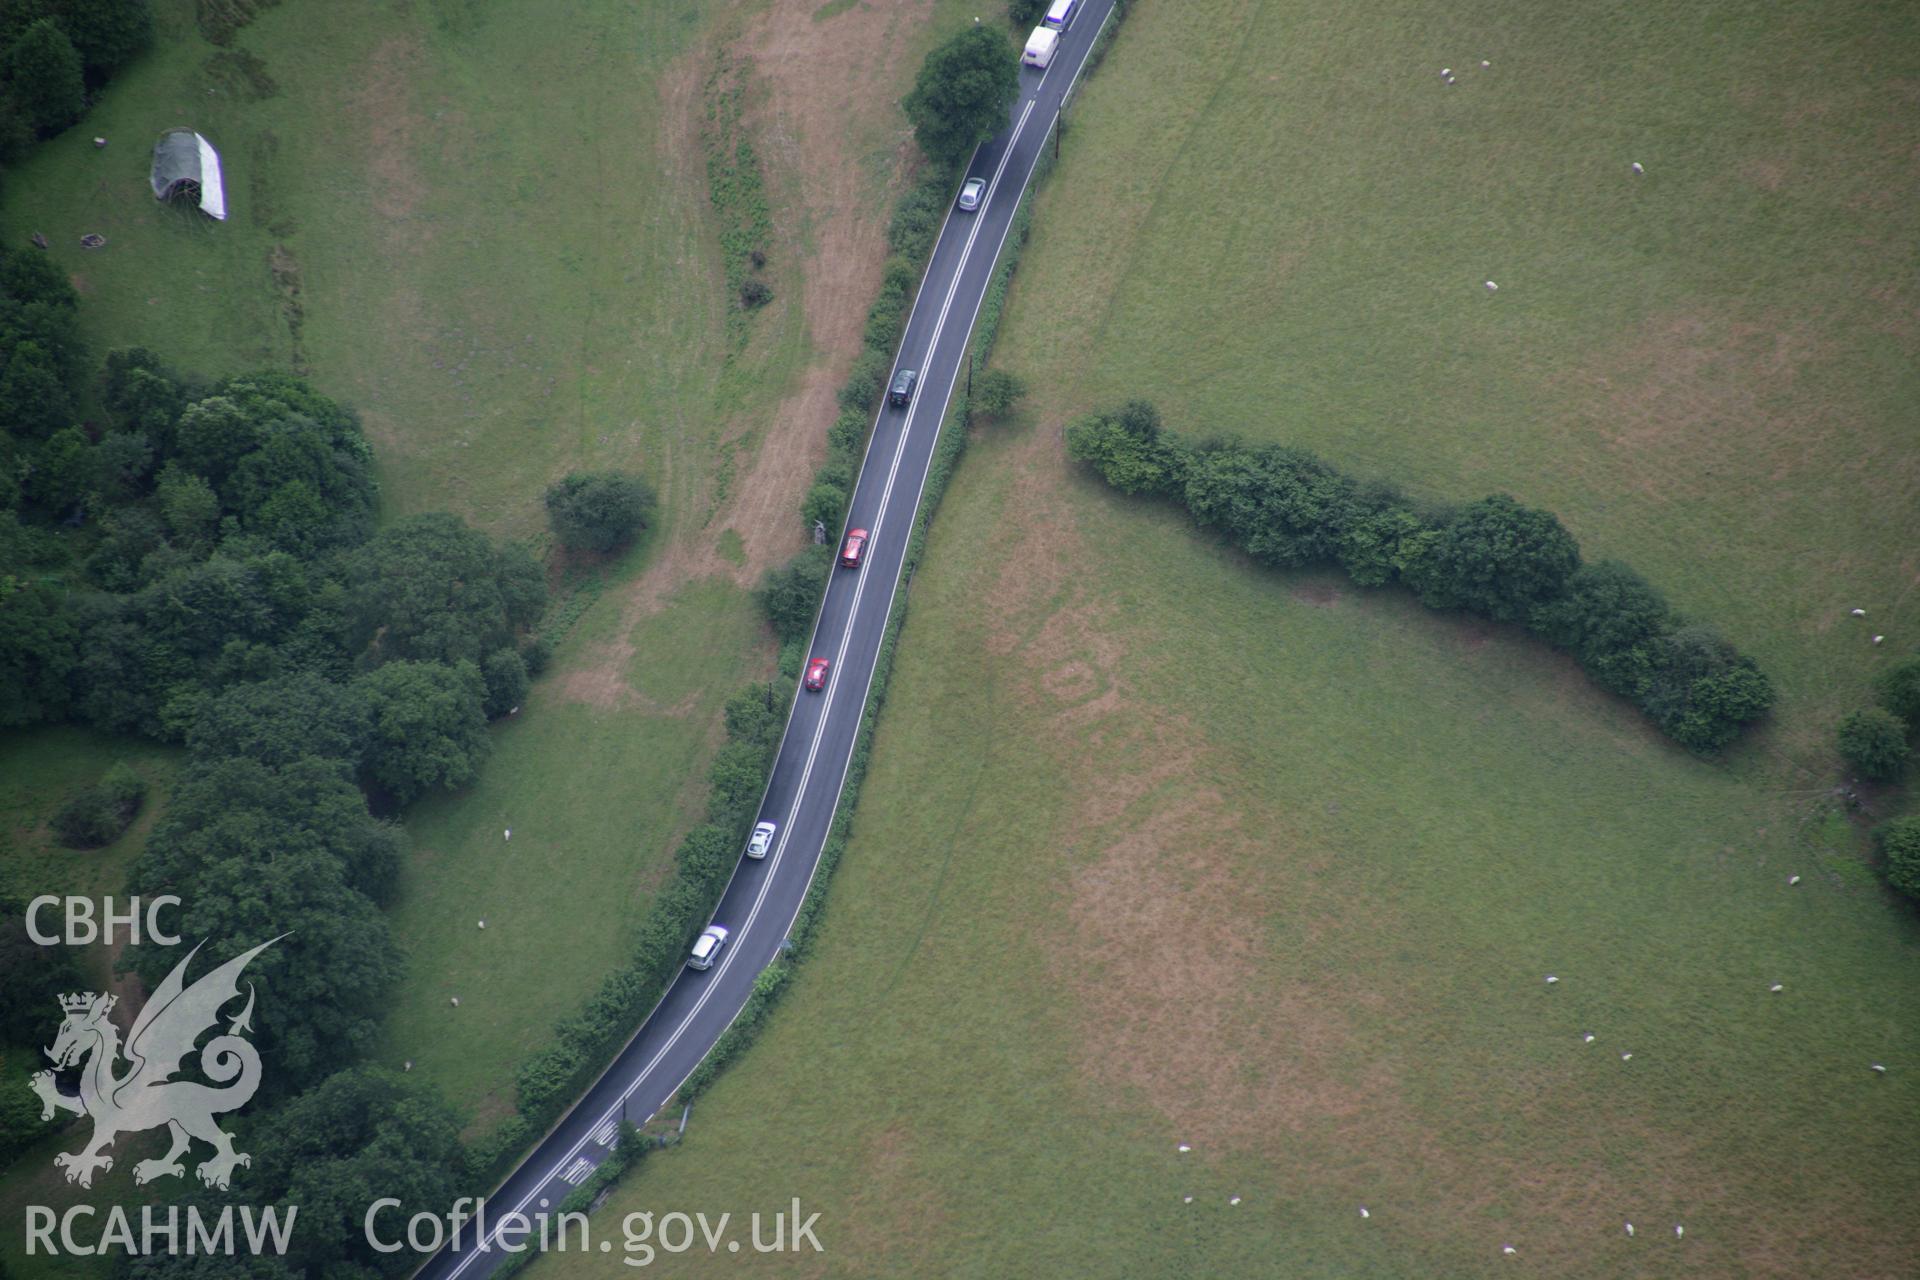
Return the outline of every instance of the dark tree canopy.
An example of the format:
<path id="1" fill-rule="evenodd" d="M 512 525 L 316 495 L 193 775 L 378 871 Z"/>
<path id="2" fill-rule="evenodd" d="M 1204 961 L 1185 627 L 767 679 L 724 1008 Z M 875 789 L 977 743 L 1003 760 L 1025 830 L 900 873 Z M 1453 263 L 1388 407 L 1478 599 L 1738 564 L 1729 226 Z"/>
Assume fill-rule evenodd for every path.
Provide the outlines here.
<path id="1" fill-rule="evenodd" d="M 130 877 L 129 891 L 148 896 L 171 892 L 182 897 L 179 932 L 188 945 L 206 940 L 195 965 L 215 965 L 267 939 L 287 934 L 250 964 L 247 977 L 260 985 L 257 1044 L 276 1064 L 263 1080 L 262 1092 L 283 1097 L 329 1074 L 370 1045 L 402 965 L 384 916 L 354 882 L 390 881 L 399 853 L 399 833 L 367 816 L 362 798 L 331 762 L 303 761 L 276 773 L 253 761 L 230 760 L 188 768 Z M 134 949 L 135 967 L 151 988 L 182 958 L 183 948 L 146 945 Z"/>
<path id="2" fill-rule="evenodd" d="M 1525 507 L 1507 495 L 1495 495 L 1462 507 L 1441 530 L 1413 585 L 1430 608 L 1463 608 L 1503 622 L 1525 621 L 1536 609 L 1561 593 L 1580 562 L 1578 545 L 1552 513 Z"/>
<path id="3" fill-rule="evenodd" d="M 1907 816 L 1890 821 L 1875 831 L 1876 840 L 1884 861 L 1884 870 L 1889 885 L 1920 903 L 1920 816 Z"/>
<path id="4" fill-rule="evenodd" d="M 416 1213 L 445 1214 L 457 1194 L 468 1189 L 458 1121 L 437 1093 L 421 1082 L 383 1069 L 362 1066 L 339 1072 L 306 1094 L 281 1106 L 263 1123 L 247 1178 L 249 1199 L 300 1206 L 289 1259 L 299 1274 L 361 1277 L 406 1275 L 422 1260 L 409 1249 L 384 1254 L 372 1248 L 363 1225 L 372 1203 L 387 1196 L 402 1202 L 376 1220 L 382 1240 L 404 1238 L 405 1223 Z"/>
<path id="5" fill-rule="evenodd" d="M 0 1045 L 28 1046 L 49 1044 L 60 1017 L 59 995 L 85 988 L 74 947 L 38 945 L 27 933 L 24 901 L 0 898 Z M 48 927 L 45 915 L 42 928 Z"/>
<path id="6" fill-rule="evenodd" d="M 480 662 L 488 653 L 514 644 L 522 630 L 535 622 L 545 605 L 546 589 L 541 567 L 525 549 L 511 544 L 500 548 L 454 515 L 431 513 L 405 519 L 384 530 L 352 554 L 347 564 L 347 583 L 352 599 L 352 647 L 370 662 L 404 659 Z"/>
<path id="7" fill-rule="evenodd" d="M 1849 768 L 1860 777 L 1876 781 L 1892 781 L 1904 771 L 1910 757 L 1906 723 L 1882 707 L 1872 707 L 1850 713 L 1840 721 L 1837 731 L 1838 750 Z"/>
<path id="8" fill-rule="evenodd" d="M 81 58 L 88 81 L 98 86 L 151 43 L 153 31 L 152 17 L 146 0 L 41 0 L 53 13 Z"/>
<path id="9" fill-rule="evenodd" d="M 1651 674 L 1652 644 L 1675 627 L 1674 616 L 1664 597 L 1633 570 L 1615 561 L 1604 561 L 1579 568 L 1568 581 L 1565 593 L 1535 607 L 1530 625 L 1548 641 L 1567 650 L 1599 684 L 1617 694 L 1632 696 Z"/>
<path id="10" fill-rule="evenodd" d="M 53 720 L 64 714 L 70 701 L 69 677 L 78 663 L 78 631 L 54 591 L 40 584 L 26 584 L 0 571 L 0 726 L 13 727 Z"/>
<path id="11" fill-rule="evenodd" d="M 1091 413 L 1075 421 L 1067 429 L 1066 438 L 1069 455 L 1093 466 L 1109 484 L 1125 493 L 1165 495 L 1178 491 L 1185 482 L 1185 458 L 1162 437 L 1158 412 L 1150 403 L 1134 400 L 1113 410 Z"/>
<path id="12" fill-rule="evenodd" d="M 1904 722 L 1910 731 L 1920 726 L 1920 655 L 1912 655 L 1898 661 L 1879 675 L 1875 683 L 1877 698 L 1881 706 Z"/>
<path id="13" fill-rule="evenodd" d="M 624 545 L 649 523 L 657 503 L 654 491 L 640 476 L 624 472 L 571 473 L 548 489 L 544 499 L 551 525 L 561 544 L 570 550 L 606 553 Z"/>
<path id="14" fill-rule="evenodd" d="M 1121 491 L 1178 499 L 1201 524 L 1217 528 L 1261 562 L 1287 569 L 1336 561 L 1363 587 L 1399 582 L 1414 589 L 1431 608 L 1464 608 L 1497 620 L 1522 623 L 1573 655 L 1602 686 L 1635 702 L 1674 740 L 1697 752 L 1717 752 L 1770 709 L 1775 692 L 1757 665 L 1707 628 L 1687 625 L 1639 575 L 1616 562 L 1582 566 L 1578 544 L 1553 515 L 1496 495 L 1459 508 L 1417 502 L 1389 485 L 1356 481 L 1305 450 L 1216 439 L 1190 443 L 1164 428 L 1153 405 L 1137 401 L 1085 415 L 1066 428 L 1067 451 Z"/>
<path id="15" fill-rule="evenodd" d="M 804 549 L 786 564 L 768 571 L 757 591 L 757 597 L 777 637 L 784 643 L 806 639 L 833 563 L 833 548 L 825 546 L 811 546 Z"/>
<path id="16" fill-rule="evenodd" d="M 370 712 L 371 728 L 364 768 L 367 775 L 402 805 L 431 789 L 455 790 L 473 781 L 490 752 L 491 742 L 486 730 L 486 684 L 477 666 L 465 660 L 453 665 L 434 662 L 392 661 L 359 678 L 354 685 Z"/>
<path id="17" fill-rule="evenodd" d="M 979 145 L 1008 124 L 1012 106 L 1019 94 L 1018 64 L 1002 30 L 984 23 L 965 29 L 931 51 L 903 105 L 923 152 L 942 165 L 958 165 Z"/>
<path id="18" fill-rule="evenodd" d="M 276 769 L 310 756 L 340 762 L 350 776 L 367 752 L 372 717 L 364 695 L 353 686 L 334 682 L 315 672 L 300 672 L 232 686 L 204 702 L 187 734 L 187 744 L 201 760 L 242 757 Z"/>
<path id="19" fill-rule="evenodd" d="M 77 121 L 84 112 L 86 103 L 82 60 L 68 36 L 54 20 L 46 17 L 29 25 L 0 57 L 0 77 L 5 79 L 7 93 L 28 124 L 41 135 L 52 135 Z"/>

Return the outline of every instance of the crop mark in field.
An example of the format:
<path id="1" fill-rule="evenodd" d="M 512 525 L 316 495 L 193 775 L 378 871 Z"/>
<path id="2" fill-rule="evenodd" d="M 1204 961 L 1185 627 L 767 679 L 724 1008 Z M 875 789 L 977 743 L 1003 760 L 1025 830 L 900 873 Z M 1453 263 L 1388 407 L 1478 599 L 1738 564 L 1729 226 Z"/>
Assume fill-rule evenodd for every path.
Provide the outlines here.
<path id="1" fill-rule="evenodd" d="M 414 150 L 427 141 L 427 123 L 414 108 L 411 87 L 423 55 L 417 41 L 393 37 L 383 42 L 373 53 L 353 102 L 354 112 L 368 142 L 367 193 L 373 209 L 382 217 L 396 222 L 411 217 L 426 196 L 428 188 L 417 167 Z M 418 235 L 419 228 L 392 228 L 389 234 L 394 237 Z"/>
<path id="2" fill-rule="evenodd" d="M 216 51 L 203 62 L 202 71 L 210 91 L 240 102 L 261 101 L 278 95 L 278 85 L 267 69 L 265 60 L 245 49 L 235 48 Z"/>
<path id="3" fill-rule="evenodd" d="M 269 252 L 268 264 L 282 316 L 289 333 L 291 367 L 296 374 L 305 376 L 311 371 L 304 350 L 303 331 L 305 316 L 301 271 L 296 257 L 286 245 L 276 243 Z"/>
<path id="4" fill-rule="evenodd" d="M 717 575 L 748 585 L 802 544 L 803 532 L 794 513 L 824 452 L 826 431 L 838 413 L 835 392 L 861 348 L 865 308 L 877 289 L 885 250 L 884 227 L 893 187 L 879 193 L 848 140 L 891 120 L 902 79 L 898 54 L 923 12 L 917 5 L 871 14 L 857 10 L 816 23 L 805 0 L 778 0 L 748 26 L 739 42 L 745 58 L 735 69 L 755 81 L 740 126 L 754 137 L 782 139 L 766 152 L 778 178 L 794 184 L 793 204 L 775 207 L 773 261 L 787 267 L 795 298 L 773 304 L 802 306 L 814 354 L 791 391 L 752 430 L 753 451 L 726 473 L 726 491 L 718 493 L 722 470 L 710 471 L 710 507 L 695 497 L 687 527 L 664 530 L 662 544 L 626 595 L 614 634 L 563 685 L 564 694 L 603 704 L 624 680 L 633 655 L 630 634 L 684 583 Z M 665 144 L 682 181 L 703 172 L 698 134 L 706 50 L 693 50 L 676 61 L 661 77 Z M 714 527 L 734 530 L 725 552 L 704 530 Z M 909 145 L 902 137 L 891 152 L 897 169 Z M 681 464 L 670 450 L 654 464 L 671 470 Z M 658 477 L 662 493 L 673 491 L 671 475 Z"/>

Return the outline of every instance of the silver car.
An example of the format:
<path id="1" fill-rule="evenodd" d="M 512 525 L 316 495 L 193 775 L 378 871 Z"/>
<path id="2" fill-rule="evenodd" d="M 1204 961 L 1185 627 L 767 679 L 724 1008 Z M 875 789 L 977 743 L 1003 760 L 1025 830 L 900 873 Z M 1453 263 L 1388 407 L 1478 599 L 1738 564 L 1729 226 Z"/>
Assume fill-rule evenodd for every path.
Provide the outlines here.
<path id="1" fill-rule="evenodd" d="M 750 859 L 764 859 L 770 850 L 778 827 L 772 822 L 760 822 L 754 829 L 746 853 Z"/>
<path id="2" fill-rule="evenodd" d="M 984 178 L 976 177 L 970 179 L 964 184 L 957 201 L 958 210 L 967 212 L 976 211 L 980 206 L 987 183 Z"/>
<path id="3" fill-rule="evenodd" d="M 694 943 L 687 964 L 689 968 L 703 971 L 711 969 L 728 940 L 728 929 L 716 924 L 706 928 Z"/>

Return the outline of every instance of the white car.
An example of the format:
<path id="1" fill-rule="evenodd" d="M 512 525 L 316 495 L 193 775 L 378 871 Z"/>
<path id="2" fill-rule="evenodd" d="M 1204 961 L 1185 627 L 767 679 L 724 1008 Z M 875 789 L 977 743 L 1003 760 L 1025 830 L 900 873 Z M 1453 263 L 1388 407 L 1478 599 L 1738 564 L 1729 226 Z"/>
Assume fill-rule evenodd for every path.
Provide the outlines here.
<path id="1" fill-rule="evenodd" d="M 964 212 L 973 212 L 979 208 L 986 185 L 986 178 L 975 177 L 967 180 L 960 192 L 957 203 L 958 209 Z"/>
<path id="2" fill-rule="evenodd" d="M 747 857 L 754 859 L 764 859 L 770 851 L 777 828 L 774 822 L 760 822 L 754 829 L 746 851 Z"/>
<path id="3" fill-rule="evenodd" d="M 687 967 L 702 971 L 711 969 L 730 936 L 726 927 L 715 924 L 706 928 L 693 944 Z"/>

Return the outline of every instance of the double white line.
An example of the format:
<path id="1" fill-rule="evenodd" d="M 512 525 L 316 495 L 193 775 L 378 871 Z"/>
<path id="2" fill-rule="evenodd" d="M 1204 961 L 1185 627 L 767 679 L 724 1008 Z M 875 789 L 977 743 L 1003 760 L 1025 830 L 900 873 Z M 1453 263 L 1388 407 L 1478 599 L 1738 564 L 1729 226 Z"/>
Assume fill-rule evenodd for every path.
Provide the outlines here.
<path id="1" fill-rule="evenodd" d="M 626 1114 L 628 1102 L 698 1018 L 702 1010 L 718 989 L 722 978 L 740 953 L 740 942 L 752 930 L 776 876 L 794 820 L 804 799 L 824 736 L 845 656 L 857 623 L 867 575 L 862 574 L 856 583 L 854 595 L 833 661 L 833 666 L 821 705 L 822 712 L 815 726 L 801 778 L 781 825 L 781 832 L 774 849 L 766 862 L 767 869 L 743 924 L 739 925 L 739 937 L 729 947 L 692 1007 L 621 1095 L 618 1104 L 608 1110 L 595 1125 L 566 1152 L 534 1187 L 514 1205 L 512 1212 L 522 1214 L 540 1192 L 570 1169 L 593 1140 L 594 1135 Z M 926 350 L 929 358 L 936 352 L 985 218 L 975 219 L 959 258 L 953 268 L 951 280 Z M 882 495 L 879 511 L 873 522 L 873 542 L 878 542 L 885 527 L 891 500 L 915 416 L 927 400 L 922 397 L 915 400 L 900 431 Z M 1006 168 L 1031 117 L 1038 97 L 1028 100 L 1007 142 L 981 205 L 982 214 L 990 206 Z M 500 1238 L 499 1219 L 487 1236 L 457 1264 L 449 1275 L 456 1280 Z M 883 630 L 898 588 L 899 574 L 897 569 L 886 609 L 881 620 Z M 949 380 L 946 396 L 942 397 L 938 412 L 943 415 L 958 376 L 956 367 L 955 377 Z M 871 667 L 859 706 L 863 712 L 874 674 Z M 1007 233 L 1004 229 L 994 250 L 996 260 Z M 918 506 L 917 500 L 909 514 L 907 536 L 911 535 L 912 517 Z M 843 767 L 840 783 L 844 786 L 846 767 Z M 977 316 L 980 303 L 976 302 L 973 314 Z M 877 437 L 879 421 L 877 416 L 874 430 Z M 794 716 L 790 711 L 789 730 Z M 936 417 L 936 442 L 939 421 Z M 1009 228 L 1013 216 L 1009 213 Z"/>

